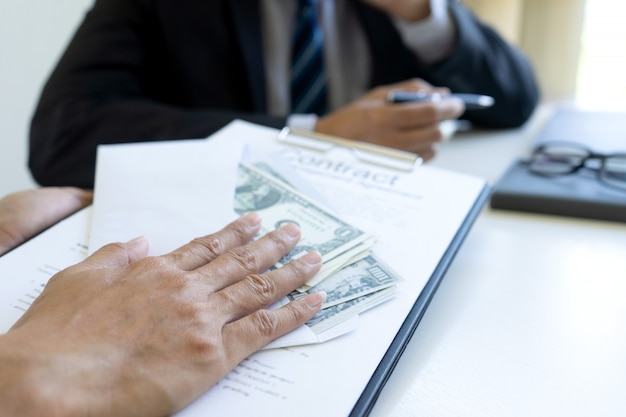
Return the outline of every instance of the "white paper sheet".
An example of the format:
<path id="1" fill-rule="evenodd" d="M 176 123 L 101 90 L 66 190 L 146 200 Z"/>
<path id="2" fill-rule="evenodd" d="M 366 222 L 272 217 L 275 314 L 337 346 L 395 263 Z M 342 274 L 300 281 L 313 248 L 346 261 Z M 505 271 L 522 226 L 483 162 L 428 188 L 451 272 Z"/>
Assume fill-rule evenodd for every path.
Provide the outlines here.
<path id="1" fill-rule="evenodd" d="M 237 164 L 243 152 L 243 143 L 220 148 L 217 143 L 201 139 L 202 140 L 174 141 L 112 145 L 101 145 L 98 150 L 95 187 L 93 221 L 88 249 L 92 253 L 104 244 L 117 241 L 127 241 L 138 236 L 146 236 L 150 243 L 150 255 L 160 255 L 171 251 L 196 237 L 215 232 L 237 217 L 230 203 L 234 195 Z"/>
<path id="2" fill-rule="evenodd" d="M 16 249 L 0 257 L 0 333 L 5 333 L 22 315 L 41 292 L 48 281 L 54 274 L 67 267 L 83 260 L 87 253 L 88 232 L 91 219 L 91 206 L 72 215 L 31 240 L 26 242 Z"/>
<path id="3" fill-rule="evenodd" d="M 380 179 L 398 175 L 391 187 L 375 190 L 369 182 L 349 181 L 339 176 L 309 173 L 308 180 L 313 180 L 317 191 L 326 198 L 348 219 L 379 234 L 380 239 L 374 250 L 404 278 L 394 299 L 361 315 L 358 328 L 351 333 L 322 344 L 259 352 L 250 357 L 208 392 L 178 415 L 188 417 L 199 417 L 211 413 L 223 416 L 251 415 L 272 417 L 292 413 L 302 416 L 318 417 L 322 415 L 343 416 L 349 414 L 416 300 L 486 183 L 480 179 L 424 166 L 411 173 L 401 173 L 378 167 L 369 170 Z M 239 121 L 231 124 L 210 138 L 233 145 L 238 141 L 250 144 L 249 156 L 286 152 L 275 141 L 278 131 Z M 339 149 L 323 155 L 333 160 L 354 164 L 355 160 Z M 301 176 L 307 177 L 304 169 L 298 171 Z"/>
<path id="4" fill-rule="evenodd" d="M 313 183 L 320 195 L 330 200 L 344 217 L 379 234 L 380 238 L 375 248 L 378 255 L 404 278 L 394 299 L 361 315 L 358 326 L 354 331 L 321 344 L 261 351 L 250 356 L 214 387 L 177 415 L 189 417 L 212 415 L 227 416 L 251 415 L 273 417 L 277 415 L 296 414 L 303 417 L 344 416 L 349 414 L 412 307 L 485 185 L 481 179 L 424 166 L 411 173 L 404 173 L 394 179 L 395 174 L 378 167 L 354 176 L 358 166 L 351 171 L 352 180 L 324 169 L 304 170 L 306 159 L 299 158 L 299 175 Z M 220 187 L 229 181 L 228 175 L 234 175 L 235 167 L 225 166 L 226 155 L 235 155 L 247 144 L 252 144 L 251 154 L 285 152 L 275 142 L 276 130 L 236 121 L 209 138 L 220 157 L 201 167 L 201 174 L 189 164 L 180 171 L 170 170 L 172 182 L 165 185 L 145 180 L 143 192 L 164 193 L 177 191 L 173 184 L 189 183 L 188 195 L 205 192 L 207 187 Z M 0 280 L 11 274 L 16 283 L 29 278 L 28 266 L 47 262 L 41 251 L 25 250 L 37 241 L 41 247 L 62 246 L 85 235 L 85 230 L 80 231 L 67 227 L 67 233 L 60 236 L 46 233 L 38 237 L 33 243 L 9 254 L 12 259 L 7 270 L 5 257 L 0 258 Z M 141 230 L 110 232 L 104 225 L 120 222 L 126 218 L 124 200 L 133 196 L 120 192 L 116 207 L 118 217 L 99 216 L 100 228 L 97 234 L 107 240 L 126 240 L 140 233 L 152 239 L 167 237 L 167 232 L 152 233 L 151 228 L 161 228 L 163 224 L 144 223 Z M 203 220 L 200 212 L 195 226 L 211 231 L 222 227 L 224 219 L 210 216 Z M 355 162 L 337 150 L 324 156 L 352 166 Z M 169 216 L 180 218 L 188 207 L 174 203 L 168 206 Z M 128 177 L 122 176 L 107 185 L 110 194 L 129 181 Z M 141 167 L 145 153 L 139 151 L 134 158 L 129 157 L 124 166 L 131 164 Z M 11 310 L 12 298 L 0 293 L 0 310 Z M 196 146 L 180 141 L 178 146 L 173 144 L 170 155 L 186 153 L 181 148 Z M 212 208 L 211 214 L 220 212 L 227 218 L 229 206 Z M 161 250 L 169 250 L 168 245 L 178 246 L 180 242 L 167 242 L 156 245 Z M 375 186 L 369 181 L 358 181 L 359 176 L 382 181 Z M 213 204 L 223 201 L 232 202 L 231 188 L 227 200 L 212 200 Z M 167 196 L 159 196 L 158 204 L 167 204 Z M 190 158 L 198 164 L 205 159 L 196 155 Z M 196 236 L 199 229 L 191 227 L 187 234 Z M 96 203 L 101 202 L 100 188 L 96 188 Z M 78 259 L 66 255 L 63 264 Z M 216 169 L 226 169 L 219 175 L 210 175 Z M 181 234 L 172 240 L 189 240 Z M 138 209 L 148 210 L 153 206 L 146 204 Z M 210 188 L 209 196 L 219 195 Z M 207 183 L 195 179 L 206 177 Z M 153 216 L 151 221 L 157 221 L 160 216 Z M 60 252 L 55 259 L 65 257 Z M 209 200 L 200 200 L 200 206 Z M 312 159 L 322 156 L 308 155 Z"/>

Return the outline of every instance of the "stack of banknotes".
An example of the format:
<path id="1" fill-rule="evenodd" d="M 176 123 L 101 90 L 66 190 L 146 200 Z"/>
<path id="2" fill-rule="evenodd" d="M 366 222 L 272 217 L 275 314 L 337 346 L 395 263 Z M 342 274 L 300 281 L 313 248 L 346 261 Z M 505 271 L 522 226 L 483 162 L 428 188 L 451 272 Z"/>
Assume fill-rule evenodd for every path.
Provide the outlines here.
<path id="1" fill-rule="evenodd" d="M 263 219 L 263 229 L 259 232 L 260 236 L 286 223 L 297 223 L 303 236 L 297 246 L 274 266 L 279 267 L 313 250 L 319 251 L 323 262 L 320 272 L 303 286 L 287 297 L 292 300 L 311 292 L 324 291 L 327 297 L 321 311 L 306 324 L 318 334 L 392 298 L 400 278 L 370 251 L 376 242 L 375 236 L 350 224 L 317 201 L 304 194 L 293 186 L 292 182 L 283 177 L 265 163 L 247 164 L 240 164 L 234 202 L 235 210 L 239 215 L 256 210 Z"/>

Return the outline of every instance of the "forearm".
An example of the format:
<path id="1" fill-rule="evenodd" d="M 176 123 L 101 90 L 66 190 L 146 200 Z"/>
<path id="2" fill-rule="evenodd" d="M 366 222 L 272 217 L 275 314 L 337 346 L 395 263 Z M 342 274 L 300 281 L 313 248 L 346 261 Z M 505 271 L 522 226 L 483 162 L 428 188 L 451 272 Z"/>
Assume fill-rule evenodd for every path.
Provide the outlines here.
<path id="1" fill-rule="evenodd" d="M 64 416 L 68 415 L 61 402 L 66 398 L 62 395 L 55 395 L 54 388 L 58 381 L 53 375 L 46 375 L 42 359 L 34 356 L 22 346 L 21 341 L 11 333 L 0 336 L 0 405 L 0 417 L 15 417 Z"/>
<path id="2" fill-rule="evenodd" d="M 124 374 L 124 368 L 118 365 L 125 362 L 127 353 L 108 345 L 94 345 L 73 351 L 62 343 L 52 345 L 46 341 L 48 335 L 44 329 L 40 337 L 20 329 L 0 336 L 0 417 L 82 417 L 88 415 L 94 417 L 116 415 L 123 409 L 126 416 L 150 414 L 150 410 L 156 411 L 168 401 L 167 397 L 161 395 L 161 400 L 143 404 L 139 398 L 133 398 L 137 391 L 149 389 L 150 382 L 147 378 L 142 381 Z"/>

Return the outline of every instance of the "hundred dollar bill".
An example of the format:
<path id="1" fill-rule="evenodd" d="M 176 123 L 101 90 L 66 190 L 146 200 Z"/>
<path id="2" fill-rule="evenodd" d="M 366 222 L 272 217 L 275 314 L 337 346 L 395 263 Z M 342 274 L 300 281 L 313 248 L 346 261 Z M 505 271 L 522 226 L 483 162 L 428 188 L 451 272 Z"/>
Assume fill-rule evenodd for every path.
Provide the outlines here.
<path id="1" fill-rule="evenodd" d="M 298 292 L 294 292 L 289 295 L 290 301 L 303 297 L 308 294 L 313 292 L 324 291 L 327 295 L 326 300 L 322 307 L 324 309 L 349 301 L 394 285 L 401 281 L 400 277 L 374 255 L 369 255 L 364 258 L 356 262 L 342 268 L 311 289 L 303 293 Z"/>
<path id="2" fill-rule="evenodd" d="M 376 240 L 372 234 L 364 240 L 332 258 L 324 262 L 320 271 L 315 277 L 288 296 L 281 303 L 285 303 L 304 296 L 314 291 L 326 291 L 327 297 L 321 311 L 306 324 L 313 330 L 319 334 L 361 313 L 390 299 L 395 293 L 395 284 L 401 280 L 398 275 L 385 265 L 370 252 Z M 288 179 L 271 165 L 265 162 L 256 162 L 253 167 L 300 195 L 303 190 L 299 188 L 303 183 L 296 181 L 298 187 Z M 309 198 L 317 196 L 306 193 Z M 318 196 L 317 201 L 321 201 Z"/>
<path id="3" fill-rule="evenodd" d="M 327 330 L 348 319 L 366 311 L 392 298 L 396 291 L 396 286 L 391 286 L 370 294 L 365 295 L 331 307 L 321 310 L 310 320 L 305 324 L 313 331 L 318 334 Z"/>
<path id="4" fill-rule="evenodd" d="M 295 290 L 299 292 L 306 292 L 330 276 L 344 267 L 352 264 L 364 258 L 370 254 L 373 243 L 367 240 L 339 255 L 323 264 L 319 272 L 306 283 Z"/>
<path id="5" fill-rule="evenodd" d="M 253 166 L 241 163 L 239 167 L 238 181 L 235 193 L 234 204 L 235 211 L 240 215 L 255 210 L 261 215 L 264 224 L 260 233 L 264 234 L 287 223 L 295 223 L 301 228 L 302 238 L 296 247 L 276 264 L 276 268 L 302 256 L 309 251 L 316 250 L 321 254 L 323 263 L 327 263 L 337 257 L 347 252 L 352 248 L 366 242 L 373 244 L 372 234 L 351 225 L 320 205 L 294 189 Z"/>

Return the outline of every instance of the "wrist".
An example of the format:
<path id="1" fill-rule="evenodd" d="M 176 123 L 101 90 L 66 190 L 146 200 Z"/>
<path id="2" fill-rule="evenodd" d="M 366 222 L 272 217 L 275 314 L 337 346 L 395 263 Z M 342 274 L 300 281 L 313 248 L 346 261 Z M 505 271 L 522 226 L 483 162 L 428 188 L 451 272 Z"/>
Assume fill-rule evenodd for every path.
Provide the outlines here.
<path id="1" fill-rule="evenodd" d="M 35 336 L 21 327 L 0 336 L 0 404 L 9 404 L 6 410 L 0 410 L 0 417 L 11 416 L 27 417 L 34 416 L 61 417 L 110 415 L 105 411 L 111 407 L 110 391 L 116 386 L 114 376 L 106 365 L 110 359 L 111 350 L 104 347 L 95 347 L 96 352 L 90 349 L 77 351 L 57 340 L 48 341 L 44 338 Z"/>
<path id="2" fill-rule="evenodd" d="M 41 359 L 24 349 L 18 339 L 11 333 L 0 336 L 0 402 L 3 406 L 0 412 L 0 416 L 45 416 L 67 415 L 61 403 L 65 397 L 54 392 L 56 381 L 53 375 L 42 375 Z"/>

